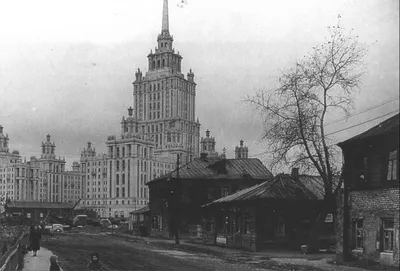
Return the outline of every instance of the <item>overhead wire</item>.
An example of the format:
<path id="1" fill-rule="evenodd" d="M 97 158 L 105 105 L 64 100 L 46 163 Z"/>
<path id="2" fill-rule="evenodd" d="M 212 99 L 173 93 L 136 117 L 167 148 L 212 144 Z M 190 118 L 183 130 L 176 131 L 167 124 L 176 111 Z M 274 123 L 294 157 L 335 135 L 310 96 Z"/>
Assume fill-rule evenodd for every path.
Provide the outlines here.
<path id="1" fill-rule="evenodd" d="M 355 124 L 345 128 L 337 130 L 327 134 L 325 135 L 328 136 L 334 134 L 350 129 L 367 123 L 384 117 L 394 113 L 398 113 L 399 112 L 398 108 L 397 110 L 391 111 L 383 115 L 367 120 L 360 123 Z M 265 151 L 263 152 L 258 154 L 252 155 L 252 157 L 256 157 L 261 156 L 268 153 L 271 153 L 271 151 Z M 373 109 L 377 107 L 375 107 L 373 108 L 365 111 L 365 112 Z"/>

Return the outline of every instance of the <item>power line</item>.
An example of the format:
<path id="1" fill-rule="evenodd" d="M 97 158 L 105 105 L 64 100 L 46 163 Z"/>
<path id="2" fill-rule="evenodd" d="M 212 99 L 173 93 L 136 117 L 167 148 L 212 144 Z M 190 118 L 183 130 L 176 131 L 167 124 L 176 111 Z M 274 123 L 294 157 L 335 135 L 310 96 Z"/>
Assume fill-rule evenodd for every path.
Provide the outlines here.
<path id="1" fill-rule="evenodd" d="M 399 99 L 399 96 L 394 96 L 386 100 L 379 104 L 363 109 L 362 110 L 349 115 L 350 116 L 345 116 L 341 118 L 334 120 L 325 124 L 324 127 L 331 125 L 346 119 L 356 116 L 374 109 L 387 104 L 394 101 Z"/>
<path id="2" fill-rule="evenodd" d="M 380 118 L 384 117 L 393 113 L 398 113 L 399 111 L 400 110 L 395 110 L 390 112 L 389 112 L 383 115 L 365 121 L 339 130 L 329 133 L 324 136 L 326 136 L 338 133 L 355 127 L 362 125 Z M 264 151 L 264 152 L 250 156 L 252 157 L 256 157 L 269 153 L 271 153 L 271 151 Z"/>
<path id="3" fill-rule="evenodd" d="M 399 112 L 399 110 L 395 110 L 378 117 L 376 117 L 372 119 L 359 123 L 356 124 L 339 130 L 326 134 L 326 136 L 341 132 L 351 128 L 357 127 L 358 126 L 372 121 L 380 118 L 384 117 L 393 113 Z"/>

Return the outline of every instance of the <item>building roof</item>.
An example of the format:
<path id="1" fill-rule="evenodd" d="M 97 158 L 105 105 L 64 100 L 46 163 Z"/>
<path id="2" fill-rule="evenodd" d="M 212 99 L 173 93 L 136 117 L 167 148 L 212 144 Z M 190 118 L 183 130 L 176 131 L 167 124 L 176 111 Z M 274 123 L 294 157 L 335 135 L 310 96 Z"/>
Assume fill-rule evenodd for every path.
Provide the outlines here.
<path id="1" fill-rule="evenodd" d="M 358 140 L 362 140 L 391 133 L 394 132 L 399 131 L 399 118 L 400 114 L 396 114 L 396 115 L 384 121 L 368 130 L 349 139 L 345 141 L 338 143 L 339 147 L 355 141 Z"/>
<path id="2" fill-rule="evenodd" d="M 300 175 L 299 177 L 299 181 L 320 200 L 324 199 L 325 193 L 325 186 L 323 180 L 321 176 L 305 175 Z M 339 177 L 335 176 L 334 176 L 332 182 L 333 182 L 332 189 L 334 192 L 339 183 Z"/>
<path id="3" fill-rule="evenodd" d="M 285 174 L 281 173 L 276 176 L 271 180 L 266 181 L 262 183 L 239 191 L 233 194 L 216 200 L 204 206 L 208 206 L 220 203 L 230 203 L 234 202 L 254 200 L 259 199 L 276 199 L 299 200 L 317 200 L 318 198 L 310 191 L 298 180 L 293 179 L 290 175 Z"/>
<path id="4" fill-rule="evenodd" d="M 241 179 L 245 178 L 265 180 L 274 178 L 273 177 L 272 173 L 264 166 L 260 160 L 255 158 L 238 159 L 205 158 L 207 159 L 197 159 L 179 168 L 179 179 L 216 179 L 214 180 L 222 179 Z M 150 183 L 160 180 L 177 177 L 177 168 L 169 173 L 155 179 L 149 182 Z"/>
<path id="5" fill-rule="evenodd" d="M 146 205 L 146 206 L 134 211 L 130 212 L 130 214 L 142 214 L 150 211 L 149 205 Z"/>
<path id="6" fill-rule="evenodd" d="M 45 202 L 34 201 L 13 201 L 6 204 L 7 208 L 35 208 L 40 209 L 38 208 L 58 209 L 72 209 L 73 205 L 66 203 Z"/>

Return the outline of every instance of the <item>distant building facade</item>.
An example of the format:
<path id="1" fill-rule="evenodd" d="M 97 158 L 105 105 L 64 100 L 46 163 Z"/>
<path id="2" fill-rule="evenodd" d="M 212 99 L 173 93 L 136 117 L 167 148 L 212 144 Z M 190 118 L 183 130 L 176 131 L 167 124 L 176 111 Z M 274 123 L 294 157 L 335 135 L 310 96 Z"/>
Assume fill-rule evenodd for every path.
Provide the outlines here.
<path id="1" fill-rule="evenodd" d="M 194 157 L 199 156 L 199 144 L 200 124 L 198 120 L 195 116 L 195 107 L 196 85 L 194 81 L 194 73 L 190 70 L 185 78 L 181 68 L 182 56 L 173 48 L 173 36 L 171 36 L 169 30 L 168 1 L 164 0 L 161 34 L 158 35 L 157 42 L 157 46 L 154 52 L 151 50 L 148 56 L 148 70 L 144 77 L 140 69 L 135 73 L 135 80 L 133 83 L 134 112 L 132 121 L 122 123 L 126 132 L 136 133 L 149 136 L 155 144 L 154 149 L 154 155 L 156 159 L 165 158 L 175 160 L 177 154 L 181 155 L 182 161 L 189 161 Z"/>
<path id="2" fill-rule="evenodd" d="M 200 152 L 201 156 L 207 155 L 205 156 L 209 157 L 207 158 L 218 157 L 218 152 L 215 151 L 216 142 L 214 137 L 210 137 L 210 131 L 208 130 L 206 130 L 206 136 L 204 139 L 202 136 L 200 143 Z"/>
<path id="3" fill-rule="evenodd" d="M 240 140 L 240 146 L 236 146 L 235 151 L 235 159 L 247 159 L 248 157 L 248 147 L 246 146 L 244 146 L 244 141 L 242 140 Z"/>
<path id="4" fill-rule="evenodd" d="M 4 136 L 2 126 L 0 126 L 0 198 L 3 203 L 8 200 L 25 201 L 56 202 L 69 202 L 73 203 L 82 198 L 83 189 L 79 163 L 74 162 L 73 171 L 65 171 L 65 159 L 57 158 L 55 154 L 56 144 L 50 140 L 50 135 L 46 135 L 46 139 L 41 146 L 41 154 L 40 158 L 32 156 L 28 161 L 22 159 L 18 151 L 12 151 L 10 154 L 8 145 L 9 141 L 8 135 Z"/>
<path id="5" fill-rule="evenodd" d="M 0 201 L 4 204 L 7 199 L 14 199 L 16 196 L 15 190 L 16 186 L 15 179 L 16 164 L 20 162 L 21 158 L 18 151 L 14 151 L 10 153 L 9 146 L 9 139 L 8 134 L 4 135 L 3 130 L 3 126 L 0 125 Z"/>
<path id="6" fill-rule="evenodd" d="M 139 68 L 135 74 L 135 80 L 133 84 L 133 107 L 128 107 L 128 116 L 122 118 L 120 136 L 109 135 L 106 142 L 107 154 L 97 154 L 90 144 L 82 151 L 80 160 L 84 190 L 84 198 L 78 207 L 92 209 L 102 216 L 108 216 L 128 218 L 130 212 L 137 210 L 146 206 L 149 201 L 149 191 L 146 183 L 176 168 L 177 155 L 182 163 L 186 163 L 199 156 L 199 138 L 200 124 L 195 115 L 195 106 L 196 84 L 194 80 L 194 73 L 190 70 L 185 79 L 181 66 L 182 57 L 173 49 L 173 38 L 169 32 L 168 1 L 164 0 L 161 34 L 157 38 L 158 46 L 148 56 L 148 70 L 144 76 Z"/>

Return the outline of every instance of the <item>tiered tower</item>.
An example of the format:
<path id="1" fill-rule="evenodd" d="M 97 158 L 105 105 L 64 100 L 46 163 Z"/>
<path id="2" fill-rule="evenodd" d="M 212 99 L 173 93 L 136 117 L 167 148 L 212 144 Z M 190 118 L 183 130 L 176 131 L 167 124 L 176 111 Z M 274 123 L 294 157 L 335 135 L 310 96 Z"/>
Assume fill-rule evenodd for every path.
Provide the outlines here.
<path id="1" fill-rule="evenodd" d="M 200 152 L 202 156 L 203 155 L 206 154 L 208 158 L 218 157 L 218 152 L 215 151 L 215 148 L 216 142 L 214 137 L 210 137 L 210 131 L 207 129 L 205 138 L 202 137 L 200 142 L 201 148 Z"/>
<path id="2" fill-rule="evenodd" d="M 158 36 L 156 49 L 150 51 L 148 58 L 148 70 L 144 76 L 139 68 L 135 74 L 135 80 L 133 83 L 133 90 L 134 110 L 133 117 L 136 121 L 128 128 L 144 135 L 148 135 L 154 141 L 155 145 L 154 154 L 156 159 L 167 159 L 175 162 L 177 153 L 181 156 L 181 161 L 190 161 L 194 157 L 199 157 L 199 140 L 200 124 L 198 120 L 195 116 L 195 106 L 196 84 L 194 81 L 194 74 L 190 68 L 186 78 L 182 72 L 182 56 L 173 47 L 173 36 L 169 33 L 168 1 L 164 0 L 161 32 Z"/>
<path id="3" fill-rule="evenodd" d="M 56 158 L 55 151 L 56 146 L 54 142 L 51 142 L 51 136 L 47 134 L 45 142 L 42 142 L 42 152 L 41 157 L 38 162 L 39 162 L 42 173 L 42 177 L 40 181 L 41 187 L 43 187 L 39 193 L 39 199 L 43 201 L 54 202 L 62 202 L 62 195 L 61 190 L 64 179 L 65 165 L 65 159 Z"/>
<path id="4" fill-rule="evenodd" d="M 247 159 L 248 157 L 248 147 L 243 145 L 244 141 L 242 140 L 240 140 L 240 146 L 236 146 L 235 151 L 235 159 Z"/>

